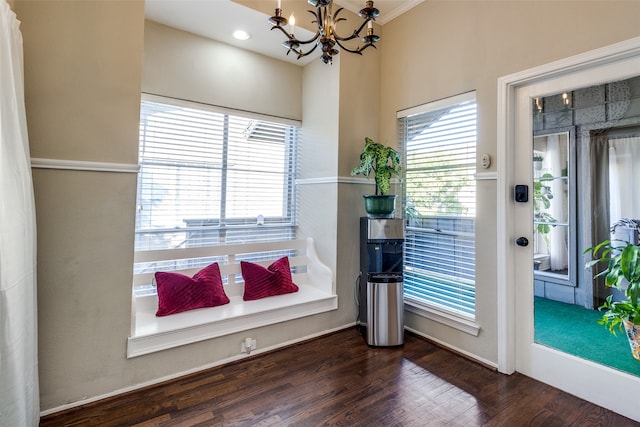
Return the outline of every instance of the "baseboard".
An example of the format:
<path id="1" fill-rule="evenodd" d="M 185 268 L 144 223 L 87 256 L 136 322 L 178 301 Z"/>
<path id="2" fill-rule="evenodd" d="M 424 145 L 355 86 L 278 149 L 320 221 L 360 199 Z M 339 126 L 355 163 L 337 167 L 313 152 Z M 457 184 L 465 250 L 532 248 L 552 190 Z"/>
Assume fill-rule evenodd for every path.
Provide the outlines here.
<path id="1" fill-rule="evenodd" d="M 356 326 L 355 322 L 345 325 L 295 339 L 272 346 L 262 348 L 258 350 L 252 351 L 250 355 L 244 354 L 237 355 L 195 368 L 159 378 L 149 381 L 120 389 L 107 393 L 49 409 L 39 412 L 41 417 L 68 410 L 123 394 L 154 386 L 186 376 L 224 365 L 251 358 L 271 352 L 283 349 L 297 344 L 341 331 Z"/>
<path id="2" fill-rule="evenodd" d="M 430 342 L 440 347 L 444 348 L 465 358 L 482 365 L 489 369 L 493 370 L 497 370 L 497 363 L 484 358 L 478 356 L 465 350 L 458 348 L 427 334 L 416 330 L 409 327 L 405 326 L 405 330 L 417 336 L 421 337 Z"/>

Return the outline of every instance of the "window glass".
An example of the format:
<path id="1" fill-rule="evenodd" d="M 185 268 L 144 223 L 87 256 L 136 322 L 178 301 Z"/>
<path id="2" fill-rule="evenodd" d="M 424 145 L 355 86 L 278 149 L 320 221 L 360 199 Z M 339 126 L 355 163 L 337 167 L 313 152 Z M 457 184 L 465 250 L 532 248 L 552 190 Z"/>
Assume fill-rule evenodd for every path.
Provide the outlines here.
<path id="1" fill-rule="evenodd" d="M 295 239 L 294 153 L 297 130 L 295 126 L 218 112 L 199 104 L 182 102 L 176 104 L 143 100 L 141 107 L 139 150 L 140 171 L 138 178 L 135 247 L 135 251 L 197 247 L 264 241 Z M 136 272 L 156 270 L 159 266 L 137 265 Z M 193 267 L 206 265 L 213 260 L 203 259 L 193 263 Z M 170 262 L 162 268 L 171 268 Z"/>
<path id="2" fill-rule="evenodd" d="M 545 276 L 549 274 L 568 280 L 570 267 L 570 219 L 569 159 L 569 132 L 534 137 L 533 166 L 534 249 L 534 270 L 539 273 L 538 276 Z"/>
<path id="3" fill-rule="evenodd" d="M 440 101 L 435 105 L 426 105 L 404 116 L 399 115 L 405 156 L 404 199 L 406 215 L 406 233 L 404 270 L 405 300 L 437 307 L 467 317 L 475 317 L 475 211 L 476 101 L 474 93 L 456 97 L 449 102 Z"/>

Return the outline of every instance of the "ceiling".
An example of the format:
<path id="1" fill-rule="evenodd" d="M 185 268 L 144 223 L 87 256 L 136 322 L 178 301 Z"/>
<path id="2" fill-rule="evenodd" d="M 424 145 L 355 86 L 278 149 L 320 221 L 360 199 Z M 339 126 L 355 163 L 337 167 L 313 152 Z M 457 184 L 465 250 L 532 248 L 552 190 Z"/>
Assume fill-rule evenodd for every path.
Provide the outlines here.
<path id="1" fill-rule="evenodd" d="M 297 60 L 295 55 L 286 55 L 286 50 L 281 44 L 285 37 L 278 31 L 270 31 L 271 26 L 268 22 L 268 15 L 229 0 L 145 0 L 145 15 L 147 19 L 199 35 L 263 54 L 272 57 L 300 65 L 304 65 L 317 58 L 319 52 Z M 376 22 L 383 24 L 389 21 L 424 1 L 425 0 L 375 0 L 374 4 L 381 12 Z M 364 0 L 336 0 L 336 4 L 356 13 L 364 6 Z M 252 37 L 248 40 L 240 41 L 233 38 L 232 34 L 235 29 L 242 29 L 250 33 Z M 310 38 L 313 34 L 296 26 L 296 34 L 301 38 Z M 275 9 L 276 0 L 263 0 L 273 1 Z"/>
<path id="2" fill-rule="evenodd" d="M 380 11 L 380 15 L 375 21 L 383 25 L 396 17 L 409 10 L 418 4 L 422 3 L 425 0 L 374 0 L 374 6 Z M 337 4 L 357 14 L 365 5 L 365 0 L 336 0 L 336 4 Z"/>

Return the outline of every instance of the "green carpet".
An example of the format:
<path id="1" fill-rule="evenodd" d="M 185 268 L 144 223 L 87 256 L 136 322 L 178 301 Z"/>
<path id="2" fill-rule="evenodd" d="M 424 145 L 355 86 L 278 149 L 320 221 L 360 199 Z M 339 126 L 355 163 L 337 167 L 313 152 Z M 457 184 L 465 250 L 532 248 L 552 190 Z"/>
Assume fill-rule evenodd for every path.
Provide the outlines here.
<path id="1" fill-rule="evenodd" d="M 615 337 L 603 326 L 595 323 L 601 316 L 600 311 L 587 309 L 579 306 L 536 297 L 535 302 L 535 342 L 555 349 L 623 371 L 640 376 L 640 361 L 634 359 L 631 353 L 628 341 L 624 332 L 618 332 Z"/>

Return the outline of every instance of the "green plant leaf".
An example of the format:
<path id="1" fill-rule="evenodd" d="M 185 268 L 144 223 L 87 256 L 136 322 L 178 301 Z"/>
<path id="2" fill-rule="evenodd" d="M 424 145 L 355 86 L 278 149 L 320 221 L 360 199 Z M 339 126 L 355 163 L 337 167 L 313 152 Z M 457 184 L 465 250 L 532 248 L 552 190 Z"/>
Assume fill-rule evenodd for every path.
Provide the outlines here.
<path id="1" fill-rule="evenodd" d="M 383 195 L 387 194 L 390 189 L 390 180 L 395 175 L 400 177 L 401 169 L 401 161 L 400 154 L 394 149 L 375 142 L 370 137 L 365 137 L 365 144 L 362 152 L 360 156 L 360 164 L 352 169 L 351 174 L 353 176 L 361 174 L 368 178 L 373 171 L 376 185 L 376 194 L 379 192 Z"/>
<path id="2" fill-rule="evenodd" d="M 629 320 L 636 324 L 640 324 L 640 308 L 639 304 L 640 298 L 640 247 L 627 242 L 605 240 L 592 248 L 588 248 L 584 253 L 591 252 L 595 258 L 590 262 L 585 263 L 585 268 L 589 268 L 599 262 L 607 262 L 607 268 L 593 277 L 605 277 L 605 285 L 619 290 L 625 294 L 625 301 L 613 301 L 610 294 L 599 308 L 606 311 L 598 323 L 605 326 L 614 336 L 617 330 L 622 330 L 623 320 Z M 623 284 L 627 284 L 624 290 Z"/>

